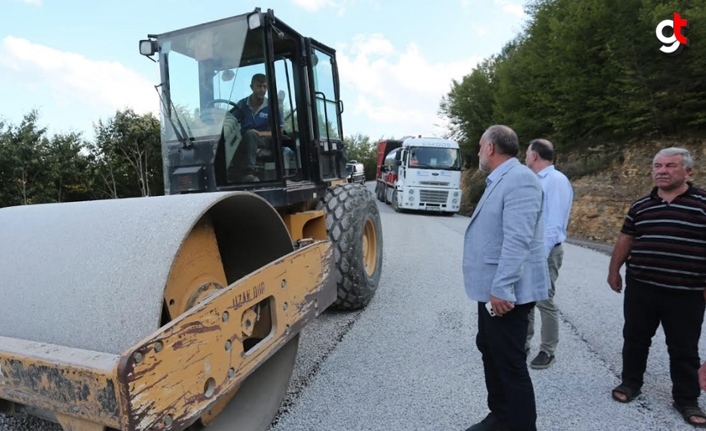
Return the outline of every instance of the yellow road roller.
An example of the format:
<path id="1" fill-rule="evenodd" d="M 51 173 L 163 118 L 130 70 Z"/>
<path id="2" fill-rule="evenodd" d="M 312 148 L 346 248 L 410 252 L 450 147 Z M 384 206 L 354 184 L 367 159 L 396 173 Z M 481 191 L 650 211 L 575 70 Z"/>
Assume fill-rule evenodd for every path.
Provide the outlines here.
<path id="1" fill-rule="evenodd" d="M 160 80 L 156 87 L 161 105 L 165 196 L 9 207 L 0 209 L 0 260 L 2 312 L 0 316 L 0 412 L 22 412 L 55 422 L 67 431 L 151 431 L 165 430 L 258 431 L 267 429 L 285 396 L 295 362 L 301 329 L 330 306 L 349 311 L 363 309 L 373 299 L 381 276 L 383 239 L 380 218 L 372 193 L 363 185 L 346 183 L 346 149 L 342 139 L 342 104 L 334 49 L 298 33 L 269 11 L 258 9 L 248 13 L 157 35 L 151 34 L 139 43 L 140 53 L 159 64 Z"/>

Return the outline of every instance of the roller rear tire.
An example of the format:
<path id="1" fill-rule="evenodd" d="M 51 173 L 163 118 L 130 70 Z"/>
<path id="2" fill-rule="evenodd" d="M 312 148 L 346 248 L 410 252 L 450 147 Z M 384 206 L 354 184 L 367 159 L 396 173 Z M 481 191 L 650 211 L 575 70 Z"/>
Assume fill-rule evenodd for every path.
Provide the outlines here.
<path id="1" fill-rule="evenodd" d="M 344 310 L 357 310 L 367 306 L 374 296 L 377 290 L 382 268 L 383 235 L 379 212 L 373 195 L 363 184 L 344 184 L 329 188 L 323 199 L 319 204 L 319 208 L 324 208 L 326 212 L 326 221 L 327 233 L 334 247 L 338 296 L 332 307 Z"/>

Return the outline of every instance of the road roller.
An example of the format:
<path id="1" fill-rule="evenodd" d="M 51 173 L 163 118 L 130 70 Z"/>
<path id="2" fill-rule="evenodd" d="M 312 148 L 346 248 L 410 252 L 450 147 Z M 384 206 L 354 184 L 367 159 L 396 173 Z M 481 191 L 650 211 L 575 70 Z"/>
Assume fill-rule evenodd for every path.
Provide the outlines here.
<path id="1" fill-rule="evenodd" d="M 140 53 L 159 65 L 159 81 L 155 86 L 161 106 L 161 141 L 165 194 L 160 196 L 7 207 L 0 210 L 0 260 L 2 311 L 0 315 L 0 413 L 27 414 L 55 422 L 65 431 L 156 430 L 265 431 L 276 415 L 287 390 L 297 356 L 301 329 L 327 309 L 362 310 L 376 294 L 382 269 L 382 229 L 373 194 L 360 184 L 350 184 L 345 180 L 347 156 L 342 133 L 342 110 L 335 50 L 311 38 L 303 36 L 274 16 L 274 11 L 257 9 L 248 13 L 159 34 L 151 34 L 139 42 Z"/>

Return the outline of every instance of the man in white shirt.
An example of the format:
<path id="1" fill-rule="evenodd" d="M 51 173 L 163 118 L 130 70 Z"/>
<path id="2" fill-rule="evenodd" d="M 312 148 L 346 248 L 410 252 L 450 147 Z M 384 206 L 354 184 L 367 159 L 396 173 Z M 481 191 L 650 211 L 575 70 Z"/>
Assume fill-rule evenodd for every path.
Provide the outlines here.
<path id="1" fill-rule="evenodd" d="M 544 192 L 543 211 L 544 242 L 551 283 L 548 299 L 537 302 L 536 307 L 540 311 L 541 321 L 541 338 L 540 351 L 530 364 L 531 369 L 544 369 L 549 367 L 555 359 L 555 352 L 559 336 L 558 309 L 554 303 L 555 284 L 564 254 L 562 244 L 567 236 L 567 227 L 573 199 L 573 190 L 568 178 L 553 166 L 554 150 L 551 142 L 544 139 L 536 139 L 531 141 L 527 149 L 525 163 L 539 178 Z M 525 348 L 528 353 L 531 339 L 534 333 L 534 312 L 530 312 L 528 334 Z"/>

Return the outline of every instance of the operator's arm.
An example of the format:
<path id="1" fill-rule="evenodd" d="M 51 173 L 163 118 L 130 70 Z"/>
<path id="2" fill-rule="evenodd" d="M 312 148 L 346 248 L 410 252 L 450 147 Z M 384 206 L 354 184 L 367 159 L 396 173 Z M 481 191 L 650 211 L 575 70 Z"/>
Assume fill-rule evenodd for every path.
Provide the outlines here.
<path id="1" fill-rule="evenodd" d="M 279 117 L 279 124 L 277 128 L 277 132 L 280 137 L 283 133 L 284 128 L 283 127 L 283 119 L 280 111 L 278 109 Z M 269 130 L 258 130 L 257 132 L 260 137 L 266 137 L 268 138 L 273 136 L 272 132 Z"/>
<path id="2" fill-rule="evenodd" d="M 607 281 L 613 291 L 620 293 L 622 289 L 622 278 L 619 271 L 622 266 L 626 261 L 632 247 L 634 239 L 634 237 L 625 233 L 621 233 L 618 238 L 614 247 L 609 266 L 608 277 Z"/>

